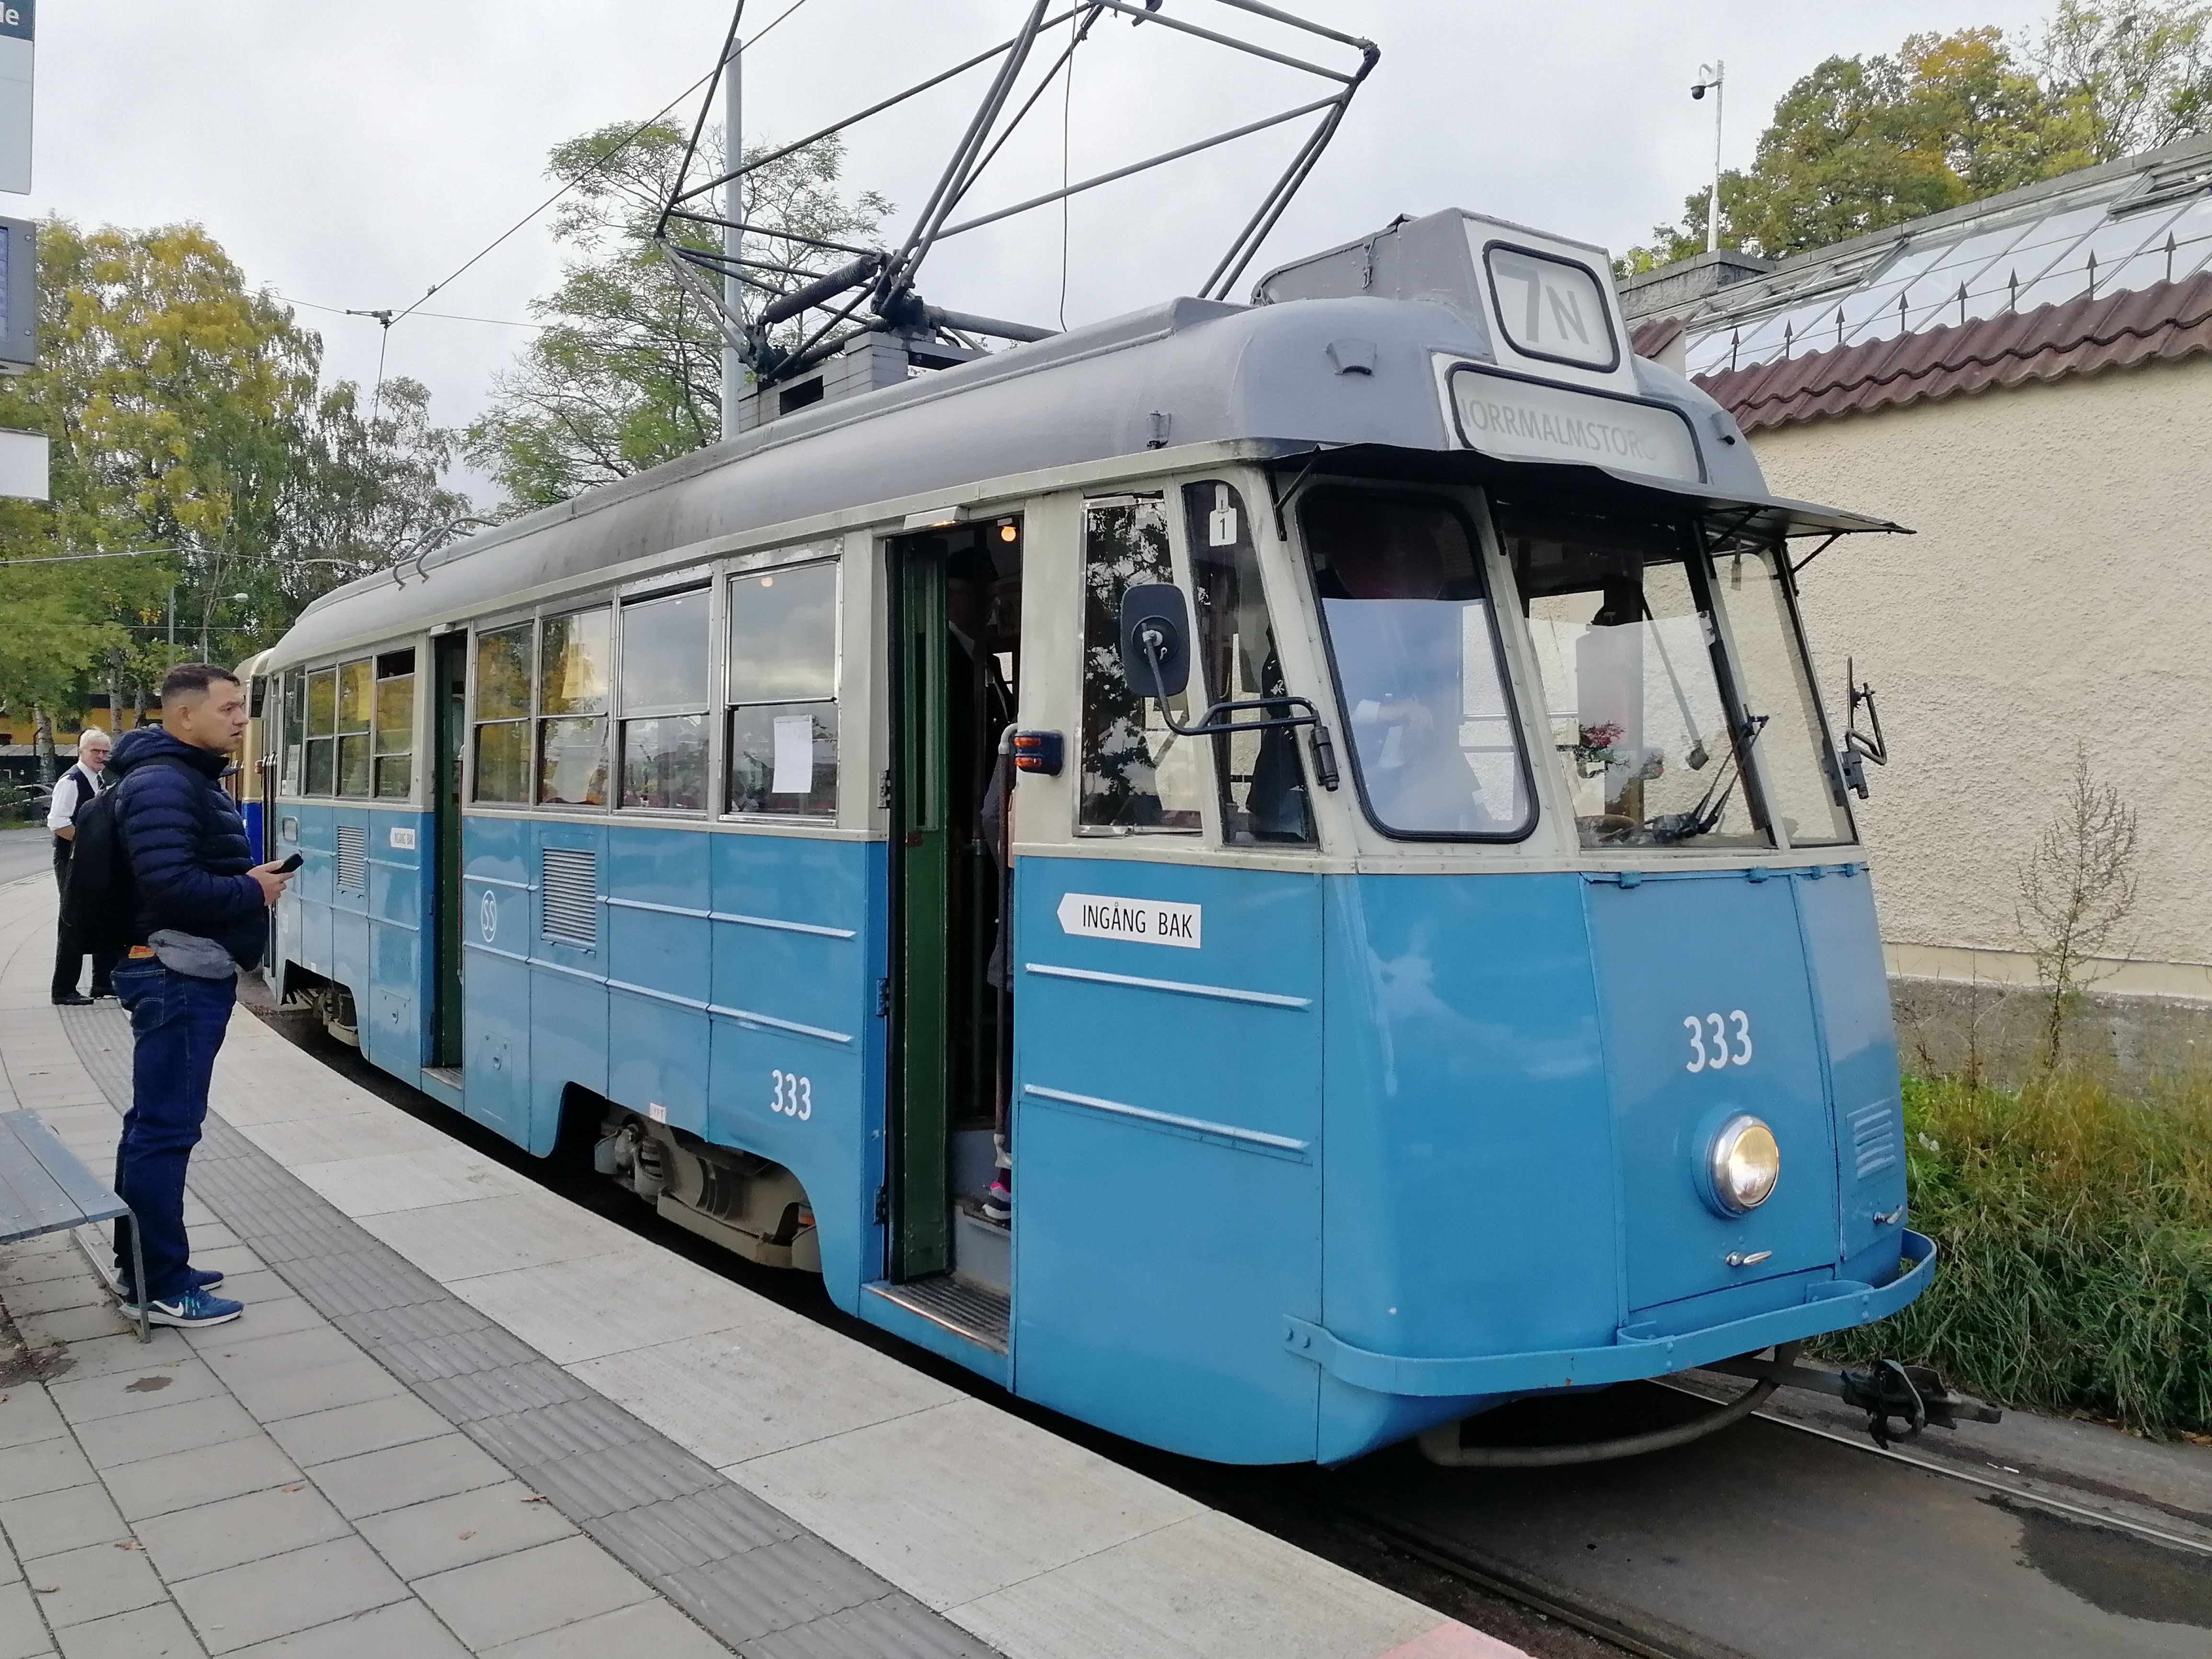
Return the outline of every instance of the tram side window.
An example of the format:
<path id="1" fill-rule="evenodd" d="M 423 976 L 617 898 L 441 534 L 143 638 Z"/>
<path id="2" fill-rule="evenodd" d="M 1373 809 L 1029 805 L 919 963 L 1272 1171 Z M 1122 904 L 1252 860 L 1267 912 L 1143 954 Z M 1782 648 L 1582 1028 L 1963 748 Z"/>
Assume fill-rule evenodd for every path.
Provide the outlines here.
<path id="1" fill-rule="evenodd" d="M 1250 523 L 1239 492 L 1226 483 L 1204 482 L 1184 486 L 1186 532 L 1191 554 L 1199 647 L 1209 695 L 1213 700 L 1252 700 L 1287 691 L 1262 587 Z M 1227 844 L 1311 843 L 1314 836 L 1307 787 L 1292 729 L 1226 734 L 1214 738 L 1224 839 Z M 1246 723 L 1293 713 L 1289 705 L 1242 711 L 1234 718 Z"/>
<path id="2" fill-rule="evenodd" d="M 410 793 L 414 720 L 415 652 L 410 648 L 386 653 L 375 659 L 374 755 L 374 793 L 379 799 L 404 799 Z"/>
<path id="3" fill-rule="evenodd" d="M 307 761 L 305 793 L 310 796 L 326 796 L 335 793 L 336 771 L 337 669 L 326 668 L 313 672 L 307 678 Z"/>
<path id="4" fill-rule="evenodd" d="M 836 811 L 838 753 L 838 563 L 830 560 L 732 576 L 729 585 L 727 811 L 732 813 L 829 817 Z"/>
<path id="5" fill-rule="evenodd" d="M 532 626 L 527 623 L 477 634 L 475 643 L 474 692 L 473 799 L 485 804 L 526 804 L 530 800 L 530 726 L 532 674 Z"/>
<path id="6" fill-rule="evenodd" d="M 1118 623 L 1122 597 L 1130 586 L 1174 580 L 1164 501 L 1157 493 L 1093 499 L 1085 504 L 1083 712 L 1079 830 L 1091 833 L 1196 833 L 1202 830 L 1200 767 L 1195 741 L 1178 738 L 1165 725 L 1157 700 L 1139 694 L 1121 661 Z M 1170 700 L 1179 724 L 1188 722 L 1188 695 Z"/>
<path id="7" fill-rule="evenodd" d="M 306 677 L 296 671 L 285 675 L 282 697 L 283 726 L 281 757 L 281 788 L 283 793 L 296 795 L 303 792 L 305 763 Z"/>
<path id="8" fill-rule="evenodd" d="M 708 658 L 711 597 L 709 589 L 703 588 L 624 605 L 622 615 L 619 755 L 620 805 L 624 807 L 697 811 L 707 806 Z"/>
<path id="9" fill-rule="evenodd" d="M 607 733 L 612 637 L 611 608 L 601 606 L 544 620 L 540 643 L 537 800 L 543 805 L 605 806 L 609 766 Z"/>
<path id="10" fill-rule="evenodd" d="M 337 794 L 346 798 L 366 798 L 370 794 L 371 762 L 372 660 L 362 659 L 340 665 L 337 676 Z"/>

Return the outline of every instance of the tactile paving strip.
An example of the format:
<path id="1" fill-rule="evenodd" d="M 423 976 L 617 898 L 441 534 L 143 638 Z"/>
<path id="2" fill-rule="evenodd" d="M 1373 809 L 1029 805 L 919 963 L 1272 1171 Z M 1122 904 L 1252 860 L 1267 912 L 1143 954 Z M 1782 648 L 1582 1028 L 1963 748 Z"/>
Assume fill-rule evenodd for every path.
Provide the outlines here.
<path id="1" fill-rule="evenodd" d="M 994 1650 L 832 1547 L 583 1383 L 431 1279 L 319 1196 L 213 1114 L 191 1164 L 191 1188 L 234 1232 L 313 1306 L 435 1409 L 709 1632 L 743 1654 L 765 1659 L 996 1659 Z M 59 1012 L 81 1061 L 118 1109 L 129 1106 L 131 1037 L 127 1018 L 111 1003 Z"/>

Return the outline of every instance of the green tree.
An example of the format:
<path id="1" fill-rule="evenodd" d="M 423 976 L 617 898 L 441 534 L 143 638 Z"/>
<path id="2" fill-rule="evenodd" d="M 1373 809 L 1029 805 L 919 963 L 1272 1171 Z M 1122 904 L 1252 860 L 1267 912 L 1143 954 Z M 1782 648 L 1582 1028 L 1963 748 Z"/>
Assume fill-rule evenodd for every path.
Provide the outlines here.
<path id="1" fill-rule="evenodd" d="M 2064 0 L 2042 34 L 2016 46 L 1993 27 L 1909 37 L 1894 54 L 1826 59 L 1790 88 L 1777 105 L 1750 169 L 1722 175 L 1722 245 L 1782 258 L 2204 131 L 2212 124 L 2212 6 L 2130 4 L 2106 13 Z M 1623 256 L 1625 270 L 1645 270 L 1702 252 L 1710 186 L 1687 198 L 1680 223 L 1655 228 L 1653 242 Z"/>
<path id="2" fill-rule="evenodd" d="M 238 659 L 275 641 L 308 599 L 349 576 L 402 555 L 411 536 L 466 505 L 439 483 L 457 439 L 428 425 L 423 390 L 409 380 L 386 386 L 381 410 L 364 419 L 355 386 L 320 386 L 321 340 L 272 295 L 250 289 L 237 266 L 198 226 L 87 232 L 58 217 L 40 227 L 40 362 L 33 373 L 0 385 L 0 424 L 46 432 L 51 441 L 50 501 L 0 504 L 0 596 L 10 628 L 0 633 L 0 698 L 12 708 L 52 706 L 90 688 L 141 696 L 170 657 L 164 641 L 173 602 L 179 654 Z M 86 559 L 83 556 L 161 550 L 140 557 Z"/>
<path id="3" fill-rule="evenodd" d="M 550 154 L 548 176 L 574 187 L 552 227 L 556 238 L 573 252 L 555 292 L 532 303 L 547 326 L 495 385 L 492 408 L 468 430 L 467 454 L 501 485 L 510 513 L 556 502 L 711 443 L 720 436 L 721 335 L 708 307 L 670 266 L 651 238 L 681 164 L 687 134 L 665 121 L 643 129 L 617 124 L 562 143 Z M 872 238 L 891 207 L 874 192 L 842 193 L 842 143 L 833 137 L 750 174 L 746 220 L 850 243 Z M 709 137 L 693 176 L 710 177 L 720 170 L 720 145 Z M 825 270 L 846 255 L 793 255 L 797 269 Z M 696 246 L 709 246 L 696 226 L 678 231 Z M 765 242 L 782 258 L 791 245 Z"/>

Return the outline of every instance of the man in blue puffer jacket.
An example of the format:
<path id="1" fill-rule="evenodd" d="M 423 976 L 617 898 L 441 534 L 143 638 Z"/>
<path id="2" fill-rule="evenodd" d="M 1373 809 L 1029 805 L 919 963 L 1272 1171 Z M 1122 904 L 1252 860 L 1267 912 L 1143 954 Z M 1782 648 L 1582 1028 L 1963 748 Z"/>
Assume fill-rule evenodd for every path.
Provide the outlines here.
<path id="1" fill-rule="evenodd" d="M 188 1159 L 203 1131 L 214 1062 L 236 1000 L 236 973 L 258 964 L 266 939 L 266 915 L 291 878 L 274 866 L 253 864 L 241 816 L 219 781 L 244 736 L 249 719 L 245 690 L 230 672 L 208 664 L 174 667 L 161 684 L 162 726 L 131 730 L 116 744 L 109 766 L 118 832 L 138 896 L 129 951 L 112 973 L 113 990 L 131 1016 L 135 1040 L 132 1103 L 118 1144 L 116 1188 L 135 1217 L 144 1259 L 145 1285 L 131 1285 L 131 1219 L 118 1224 L 118 1273 L 135 1311 L 142 1297 L 151 1322 L 187 1328 L 222 1323 L 240 1315 L 242 1304 L 211 1294 L 222 1274 L 191 1269 L 182 1211 Z"/>

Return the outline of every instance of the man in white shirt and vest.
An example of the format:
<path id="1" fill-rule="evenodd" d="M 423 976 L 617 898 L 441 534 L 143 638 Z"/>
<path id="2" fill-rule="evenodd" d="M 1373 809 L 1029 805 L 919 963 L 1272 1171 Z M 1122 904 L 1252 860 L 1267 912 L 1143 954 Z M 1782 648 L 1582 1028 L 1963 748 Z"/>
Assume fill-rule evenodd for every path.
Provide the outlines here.
<path id="1" fill-rule="evenodd" d="M 112 744 L 107 732 L 90 726 L 80 733 L 76 747 L 76 761 L 55 785 L 46 823 L 53 836 L 54 870 L 58 885 L 65 890 L 78 811 L 105 787 L 103 777 Z M 84 1006 L 94 999 L 113 995 L 108 981 L 114 961 L 94 955 L 90 998 L 76 989 L 84 953 L 63 925 L 58 923 L 57 959 L 52 989 L 52 1002 L 58 1006 Z"/>

